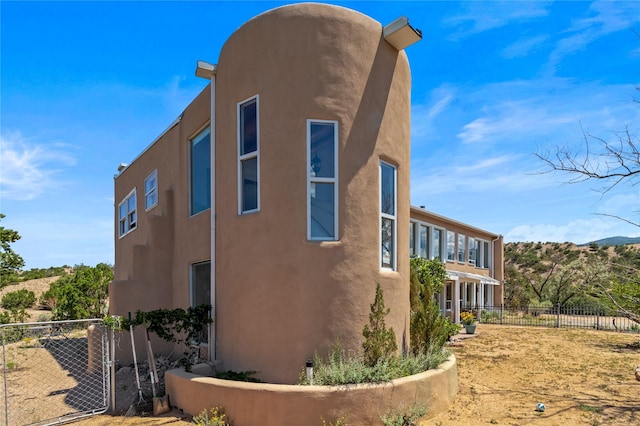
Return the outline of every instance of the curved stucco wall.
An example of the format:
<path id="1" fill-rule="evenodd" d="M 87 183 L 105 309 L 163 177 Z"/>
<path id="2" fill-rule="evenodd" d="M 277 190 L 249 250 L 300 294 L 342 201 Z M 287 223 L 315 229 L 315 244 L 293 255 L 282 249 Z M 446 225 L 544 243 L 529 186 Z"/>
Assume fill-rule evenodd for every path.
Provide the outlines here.
<path id="1" fill-rule="evenodd" d="M 452 354 L 448 361 L 433 370 L 384 383 L 340 386 L 300 386 L 237 382 L 200 376 L 179 369 L 168 371 L 165 376 L 166 389 L 171 404 L 191 415 L 199 414 L 203 410 L 218 406 L 223 408 L 234 425 L 263 425 L 292 426 L 321 424 L 323 419 L 328 423 L 343 417 L 349 425 L 382 425 L 381 416 L 399 412 L 406 412 L 413 407 L 427 408 L 426 417 L 432 417 L 447 409 L 454 400 L 458 390 L 457 363 Z"/>
<path id="2" fill-rule="evenodd" d="M 295 383 L 306 359 L 317 353 L 323 354 L 337 338 L 346 349 L 361 350 L 363 327 L 367 323 L 377 281 L 381 284 L 390 313 L 385 321 L 395 330 L 399 349 L 407 345 L 409 312 L 408 252 L 410 129 L 410 73 L 406 56 L 383 40 L 381 24 L 353 10 L 323 4 L 300 4 L 278 8 L 251 19 L 230 37 L 220 53 L 216 83 L 216 356 L 223 369 L 257 371 L 260 379 L 275 383 Z M 338 168 L 339 242 L 313 242 L 307 240 L 306 181 L 306 119 L 337 120 L 339 129 Z M 260 212 L 238 216 L 238 191 L 237 104 L 255 95 L 259 95 L 260 175 Z M 397 271 L 380 271 L 379 163 L 381 159 L 397 166 Z"/>

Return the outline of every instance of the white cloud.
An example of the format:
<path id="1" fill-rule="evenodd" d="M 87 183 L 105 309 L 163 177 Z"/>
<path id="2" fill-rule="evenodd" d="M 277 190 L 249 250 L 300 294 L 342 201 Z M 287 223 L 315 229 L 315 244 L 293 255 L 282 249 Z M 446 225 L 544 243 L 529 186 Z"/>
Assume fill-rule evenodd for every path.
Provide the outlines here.
<path id="1" fill-rule="evenodd" d="M 528 225 L 520 225 L 515 227 L 505 234 L 505 242 L 531 241 L 536 242 L 567 242 L 584 243 L 608 237 L 614 236 L 616 226 L 614 219 L 604 218 L 595 218 L 591 219 L 583 219 L 575 220 L 563 225 L 540 224 Z"/>
<path id="2" fill-rule="evenodd" d="M 569 34 L 559 40 L 556 47 L 551 54 L 548 66 L 548 71 L 553 72 L 558 64 L 565 56 L 584 49 L 591 43 L 609 34 L 620 31 L 631 31 L 640 20 L 640 4 L 636 2 L 623 2 L 599 1 L 591 4 L 589 10 L 590 16 L 574 20 L 572 24 L 564 33 Z"/>
<path id="3" fill-rule="evenodd" d="M 539 48 L 549 39 L 549 35 L 540 35 L 534 37 L 522 38 L 513 43 L 505 48 L 501 51 L 501 55 L 506 58 L 525 57 L 533 51 Z"/>
<path id="4" fill-rule="evenodd" d="M 463 3 L 466 9 L 465 13 L 445 19 L 444 24 L 451 27 L 455 27 L 457 30 L 450 38 L 455 40 L 479 33 L 508 25 L 514 22 L 519 22 L 543 17 L 548 15 L 547 6 L 551 3 L 539 1 L 537 2 L 471 2 Z"/>
<path id="5" fill-rule="evenodd" d="M 455 194 L 463 198 L 465 193 L 475 193 L 492 192 L 498 189 L 503 193 L 512 192 L 517 193 L 545 187 L 557 186 L 557 182 L 549 175 L 541 175 L 529 170 L 525 157 L 514 155 L 503 155 L 499 156 L 474 159 L 459 157 L 454 157 L 447 159 L 447 164 L 435 167 L 415 158 L 411 173 L 411 189 L 412 199 L 421 200 L 427 199 L 436 194 Z"/>
<path id="6" fill-rule="evenodd" d="M 456 135 L 463 143 L 472 144 L 481 142 L 485 144 L 496 144 L 501 141 L 505 142 L 526 141 L 530 144 L 542 141 L 558 141 L 562 145 L 569 141 L 580 141 L 580 123 L 584 123 L 585 131 L 604 137 L 603 133 L 623 129 L 629 124 L 640 119 L 640 111 L 630 99 L 633 88 L 625 85 L 613 86 L 603 86 L 596 82 L 587 86 L 574 84 L 570 80 L 556 79 L 505 82 L 488 85 L 468 94 L 467 103 L 483 114 L 468 121 Z M 481 104 L 481 109 L 473 104 Z"/>
<path id="7" fill-rule="evenodd" d="M 48 146 L 33 143 L 18 133 L 11 133 L 0 136 L 1 165 L 0 178 L 0 194 L 4 199 L 23 200 L 30 200 L 36 198 L 49 188 L 59 186 L 62 182 L 57 178 L 59 173 L 64 167 L 73 166 L 76 162 L 75 158 L 67 152 L 69 146 L 61 143 L 52 143 Z"/>

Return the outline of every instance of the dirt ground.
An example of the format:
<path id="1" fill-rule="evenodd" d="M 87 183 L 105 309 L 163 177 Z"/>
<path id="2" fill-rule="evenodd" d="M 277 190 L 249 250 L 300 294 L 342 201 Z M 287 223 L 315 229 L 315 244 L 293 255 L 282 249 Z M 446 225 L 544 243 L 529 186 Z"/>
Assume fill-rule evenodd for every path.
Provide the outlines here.
<path id="1" fill-rule="evenodd" d="M 601 331 L 504 326 L 479 324 L 475 336 L 459 340 L 449 348 L 457 355 L 459 375 L 459 394 L 449 410 L 433 418 L 419 422 L 419 426 L 457 426 L 490 424 L 507 425 L 557 425 L 561 426 L 584 425 L 640 425 L 640 383 L 634 379 L 635 367 L 640 364 L 640 335 Z M 75 423 L 81 425 L 190 425 L 189 418 L 175 410 L 161 418 L 145 417 L 99 416 Z M 544 413 L 535 411 L 538 401 L 546 405 Z"/>
<path id="2" fill-rule="evenodd" d="M 476 425 L 486 424 L 517 425 L 640 425 L 640 382 L 635 380 L 635 370 L 640 361 L 640 336 L 603 331 L 481 325 L 477 327 L 477 336 L 460 342 L 451 348 L 458 358 L 459 394 L 448 411 L 421 423 L 420 426 Z M 547 407 L 544 412 L 534 411 L 539 401 Z"/>

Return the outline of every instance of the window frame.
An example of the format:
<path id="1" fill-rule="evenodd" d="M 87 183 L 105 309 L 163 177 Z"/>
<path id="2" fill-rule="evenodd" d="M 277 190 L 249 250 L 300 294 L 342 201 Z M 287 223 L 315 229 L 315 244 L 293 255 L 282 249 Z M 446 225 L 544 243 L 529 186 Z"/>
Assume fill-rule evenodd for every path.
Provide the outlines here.
<path id="1" fill-rule="evenodd" d="M 379 196 L 380 226 L 379 233 L 380 241 L 379 256 L 380 254 L 379 264 L 381 269 L 395 271 L 397 270 L 397 166 L 383 160 L 379 160 Z M 383 167 L 390 167 L 393 173 L 393 214 L 383 212 Z M 385 219 L 391 221 L 391 244 L 392 246 L 389 254 L 391 258 L 388 266 L 387 267 L 384 261 L 383 248 L 383 226 L 382 224 Z"/>
<path id="2" fill-rule="evenodd" d="M 136 188 L 134 187 L 123 199 L 118 205 L 118 233 L 120 239 L 137 229 L 138 219 L 137 196 Z M 126 203 L 128 208 L 124 217 L 122 217 L 121 213 L 121 206 Z M 128 210 L 129 204 L 129 200 L 133 197 L 134 199 L 134 206 L 133 210 Z M 132 213 L 135 217 L 135 220 L 132 221 L 131 219 Z M 126 229 L 123 228 L 123 223 L 126 227 Z"/>
<path id="3" fill-rule="evenodd" d="M 446 235 L 445 250 L 446 252 L 445 257 L 446 261 L 451 262 L 455 262 L 457 254 L 456 251 L 456 233 L 451 230 L 446 230 Z M 451 258 L 449 258 L 449 254 L 451 254 Z M 452 237 L 450 242 L 449 237 Z M 451 251 L 448 249 L 451 248 Z"/>
<path id="4" fill-rule="evenodd" d="M 307 119 L 306 126 L 306 147 L 307 153 L 306 157 L 307 183 L 307 240 L 312 241 L 335 241 L 339 240 L 339 207 L 338 203 L 339 199 L 338 194 L 339 190 L 338 183 L 339 166 L 338 149 L 338 136 L 339 126 L 337 120 Z M 311 157 L 312 149 L 311 145 L 312 139 L 311 129 L 313 124 L 329 124 L 333 125 L 333 151 L 334 169 L 333 177 L 324 177 L 312 176 L 312 159 Z M 315 192 L 315 184 L 328 184 L 333 185 L 333 236 L 312 236 L 312 199 Z"/>
<path id="5" fill-rule="evenodd" d="M 237 111 L 237 155 L 238 159 L 237 163 L 238 175 L 238 215 L 244 215 L 260 211 L 260 118 L 259 95 L 257 94 L 242 101 L 238 102 L 236 107 Z M 244 136 L 242 131 L 243 127 L 242 116 L 242 108 L 255 102 L 256 138 L 256 145 L 255 150 L 247 153 L 243 153 Z M 243 179 L 243 164 L 256 158 L 256 207 L 251 209 L 244 209 L 244 201 L 245 189 Z"/>
<path id="6" fill-rule="evenodd" d="M 466 238 L 465 234 L 457 233 L 457 262 L 460 263 L 466 264 L 467 262 L 467 255 Z"/>
<path id="7" fill-rule="evenodd" d="M 467 255 L 469 264 L 474 266 L 479 267 L 478 263 L 479 245 L 479 240 L 474 237 L 469 236 L 467 239 L 468 251 Z"/>
<path id="8" fill-rule="evenodd" d="M 431 226 L 431 237 L 432 241 L 431 246 L 431 259 L 437 259 L 442 262 L 444 259 L 445 243 L 445 239 L 446 229 L 442 227 L 438 226 Z M 438 241 L 436 244 L 435 234 L 439 233 Z M 436 247 L 438 252 L 436 256 Z"/>
<path id="9" fill-rule="evenodd" d="M 158 205 L 159 200 L 158 191 L 158 176 L 157 169 L 154 169 L 147 177 L 144 181 L 145 201 L 145 211 L 149 211 Z M 147 183 L 152 177 L 154 180 L 154 186 L 149 190 L 147 190 Z M 155 194 L 155 200 L 152 205 L 148 205 L 149 197 L 154 196 Z"/>
<path id="10" fill-rule="evenodd" d="M 189 171 L 188 180 L 189 178 L 189 216 L 191 217 L 211 209 L 211 173 L 212 169 L 211 160 L 211 125 L 206 125 L 206 126 L 198 130 L 193 136 L 188 139 L 189 144 L 188 147 Z M 206 132 L 208 133 L 209 139 L 209 155 L 207 159 L 209 166 L 208 189 L 207 193 L 208 199 L 208 206 L 196 211 L 194 208 L 194 170 L 193 153 L 194 141 L 200 142 L 204 137 Z"/>
<path id="11" fill-rule="evenodd" d="M 195 287 L 197 283 L 196 280 L 196 268 L 202 266 L 208 265 L 209 269 L 209 288 L 207 291 L 209 294 L 209 299 L 204 304 L 208 305 L 212 305 L 211 296 L 211 274 L 214 272 L 210 269 L 212 264 L 211 260 L 203 260 L 205 261 L 194 262 L 189 264 L 189 303 L 190 307 L 196 307 L 196 289 Z M 202 346 L 209 346 L 209 342 L 211 341 L 211 332 L 213 325 L 212 322 L 206 329 L 206 341 L 201 341 L 200 344 Z M 213 305 L 212 310 L 213 312 Z"/>

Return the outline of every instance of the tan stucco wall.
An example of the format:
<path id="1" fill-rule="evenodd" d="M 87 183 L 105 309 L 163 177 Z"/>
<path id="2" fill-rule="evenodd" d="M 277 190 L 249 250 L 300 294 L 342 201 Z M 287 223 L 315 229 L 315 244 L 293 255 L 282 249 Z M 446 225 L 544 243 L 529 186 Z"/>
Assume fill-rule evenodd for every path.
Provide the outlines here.
<path id="1" fill-rule="evenodd" d="M 210 259 L 210 210 L 205 211 L 193 217 L 189 217 L 189 147 L 188 140 L 209 124 L 210 110 L 210 91 L 207 86 L 186 109 L 180 121 L 162 135 L 128 167 L 115 177 L 115 202 L 114 225 L 116 230 L 115 239 L 115 277 L 109 288 L 110 314 L 123 316 L 134 315 L 137 310 L 146 311 L 162 308 L 189 307 L 189 264 Z M 136 229 L 119 239 L 118 232 L 118 204 L 136 187 L 138 224 Z M 158 205 L 145 212 L 144 180 L 157 168 L 158 190 Z M 126 362 L 131 359 L 129 339 L 125 338 L 118 349 L 118 359 Z M 168 348 L 164 343 L 154 338 L 154 349 Z M 136 336 L 141 342 L 144 337 L 142 330 L 136 330 Z M 140 344 L 137 351 L 143 354 L 145 348 Z"/>
<path id="2" fill-rule="evenodd" d="M 169 371 L 165 375 L 167 393 L 171 404 L 192 415 L 198 414 L 203 410 L 218 406 L 223 408 L 234 425 L 292 426 L 321 424 L 323 419 L 328 423 L 343 417 L 349 425 L 383 425 L 380 416 L 405 411 L 415 406 L 428 409 L 426 417 L 432 417 L 447 409 L 454 399 L 458 391 L 458 378 L 455 358 L 452 354 L 449 360 L 433 370 L 385 383 L 341 386 L 298 386 L 237 382 L 200 376 L 177 369 Z"/>
<path id="3" fill-rule="evenodd" d="M 381 24 L 352 10 L 321 4 L 300 4 L 275 9 L 250 20 L 230 37 L 220 53 L 216 80 L 217 138 L 217 231 L 216 318 L 217 356 L 223 369 L 257 371 L 262 380 L 278 383 L 295 383 L 306 359 L 325 351 L 338 337 L 346 348 L 361 349 L 362 329 L 368 319 L 369 306 L 373 301 L 377 281 L 384 289 L 386 306 L 392 308 L 386 323 L 395 330 L 400 348 L 404 332 L 408 337 L 409 288 L 408 283 L 408 231 L 405 225 L 409 220 L 410 102 L 410 73 L 406 56 L 384 41 Z M 339 132 L 339 242 L 307 242 L 306 181 L 306 119 L 338 120 Z M 237 210 L 237 176 L 236 103 L 259 94 L 260 152 L 260 212 L 239 216 Z M 379 265 L 379 159 L 398 165 L 398 272 L 381 272 Z"/>

